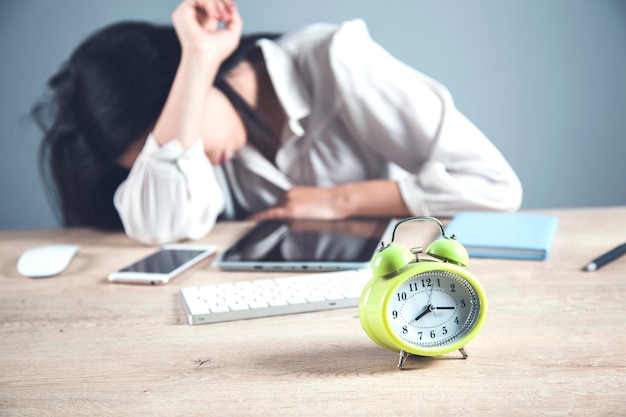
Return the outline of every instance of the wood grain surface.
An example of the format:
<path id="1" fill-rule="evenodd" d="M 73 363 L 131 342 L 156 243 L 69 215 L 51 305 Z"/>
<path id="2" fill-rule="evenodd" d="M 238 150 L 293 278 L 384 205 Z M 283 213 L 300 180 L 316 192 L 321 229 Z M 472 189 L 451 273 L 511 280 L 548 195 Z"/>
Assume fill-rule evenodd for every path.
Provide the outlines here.
<path id="1" fill-rule="evenodd" d="M 467 348 L 470 358 L 464 361 L 458 353 L 432 358 L 409 357 L 404 371 L 396 368 L 397 354 L 379 348 L 362 331 L 356 308 L 196 326 L 187 325 L 178 296 L 179 289 L 188 286 L 281 276 L 277 273 L 219 271 L 206 262 L 164 286 L 110 284 L 106 279 L 108 273 L 154 251 L 154 247 L 141 246 L 120 234 L 82 230 L 0 231 L 0 416 L 143 416 L 415 416 L 486 415 L 531 416 L 535 415 L 626 416 L 626 256 L 595 272 L 581 272 L 581 267 L 596 256 L 626 241 L 626 207 L 538 211 L 559 216 L 559 226 L 551 254 L 546 261 L 524 261 L 472 259 L 469 268 L 486 288 L 490 308 L 484 329 Z M 20 277 L 15 267 L 20 254 L 30 247 L 50 243 L 78 243 L 82 248 L 63 275 L 44 279 Z M 252 224 L 248 222 L 220 223 L 212 233 L 198 242 L 216 245 L 222 251 Z M 412 246 L 425 246 L 438 235 L 435 227 L 410 224 L 396 238 Z"/>

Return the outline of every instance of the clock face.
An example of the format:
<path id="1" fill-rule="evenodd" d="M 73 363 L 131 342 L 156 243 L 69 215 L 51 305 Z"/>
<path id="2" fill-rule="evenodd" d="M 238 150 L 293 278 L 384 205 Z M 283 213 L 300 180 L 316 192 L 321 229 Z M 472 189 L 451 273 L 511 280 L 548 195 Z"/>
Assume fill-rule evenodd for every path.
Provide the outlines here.
<path id="1" fill-rule="evenodd" d="M 477 323 L 481 306 L 480 299 L 475 289 L 467 280 L 457 273 L 443 270 L 435 270 L 417 274 L 404 281 L 391 295 L 387 304 L 386 313 L 387 321 L 394 334 L 403 341 L 411 345 L 421 348 L 440 348 L 455 342 L 467 335 Z"/>

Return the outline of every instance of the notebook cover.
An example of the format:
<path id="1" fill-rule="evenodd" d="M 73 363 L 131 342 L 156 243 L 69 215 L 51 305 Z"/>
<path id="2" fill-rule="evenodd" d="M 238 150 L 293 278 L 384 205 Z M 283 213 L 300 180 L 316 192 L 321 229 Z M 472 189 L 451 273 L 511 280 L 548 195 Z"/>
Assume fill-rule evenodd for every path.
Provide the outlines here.
<path id="1" fill-rule="evenodd" d="M 459 242 L 465 246 L 470 257 L 542 260 L 548 257 L 558 224 L 558 217 L 549 215 L 523 213 L 481 212 L 468 211 L 457 213 L 451 220 L 445 229 L 446 237 L 454 234 Z"/>

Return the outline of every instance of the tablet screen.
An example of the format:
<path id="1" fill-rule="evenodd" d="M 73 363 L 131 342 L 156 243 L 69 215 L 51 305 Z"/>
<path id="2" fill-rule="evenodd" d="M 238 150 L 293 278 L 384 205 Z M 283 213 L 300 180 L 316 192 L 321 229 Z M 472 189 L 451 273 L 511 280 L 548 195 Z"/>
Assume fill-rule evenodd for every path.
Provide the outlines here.
<path id="1" fill-rule="evenodd" d="M 368 268 L 371 258 L 392 225 L 389 219 L 351 219 L 348 220 L 265 220 L 258 223 L 217 259 L 216 266 L 225 269 L 258 269 L 325 270 Z"/>

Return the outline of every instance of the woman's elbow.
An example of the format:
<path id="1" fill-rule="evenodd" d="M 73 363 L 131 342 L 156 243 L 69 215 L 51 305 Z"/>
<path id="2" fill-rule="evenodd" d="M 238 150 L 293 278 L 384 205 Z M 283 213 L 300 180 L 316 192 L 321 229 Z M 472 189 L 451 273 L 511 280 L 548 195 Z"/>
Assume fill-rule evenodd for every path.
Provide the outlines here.
<path id="1" fill-rule="evenodd" d="M 518 211 L 521 207 L 523 199 L 523 188 L 521 183 L 517 176 L 513 174 L 498 184 L 491 187 L 490 191 L 486 197 L 486 209 L 490 209 L 494 211 L 513 212 Z"/>
<path id="2" fill-rule="evenodd" d="M 193 240 L 202 238 L 211 231 L 215 224 L 218 214 L 215 207 L 209 205 L 202 207 L 195 207 L 181 202 L 170 210 L 165 210 L 165 205 L 144 202 L 140 204 L 136 201 L 132 203 L 118 198 L 116 205 L 127 236 L 145 245 L 159 245 L 187 240 Z"/>

